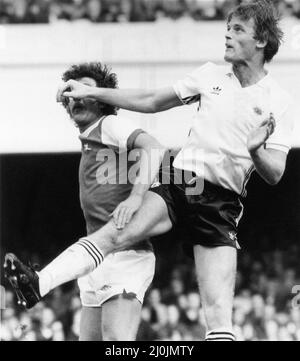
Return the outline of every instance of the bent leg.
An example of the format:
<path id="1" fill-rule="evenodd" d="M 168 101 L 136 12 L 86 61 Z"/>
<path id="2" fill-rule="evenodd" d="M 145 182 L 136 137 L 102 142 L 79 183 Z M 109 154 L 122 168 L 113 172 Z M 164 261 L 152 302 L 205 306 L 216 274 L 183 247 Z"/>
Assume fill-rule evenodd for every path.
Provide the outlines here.
<path id="1" fill-rule="evenodd" d="M 102 317 L 101 312 L 102 314 L 102 309 L 99 307 L 83 307 L 81 313 L 80 328 L 80 332 L 79 341 L 101 341 L 102 339 L 101 322 Z"/>
<path id="2" fill-rule="evenodd" d="M 103 257 L 110 253 L 122 250 L 131 246 L 149 237 L 164 233 L 170 230 L 172 226 L 169 216 L 167 206 L 162 197 L 152 192 L 147 192 L 143 204 L 131 221 L 123 230 L 117 230 L 112 220 L 99 230 L 69 247 L 39 273 L 39 292 L 43 298 L 49 291 L 62 284 L 81 277 L 91 272 L 99 266 L 103 260 Z"/>
<path id="3" fill-rule="evenodd" d="M 219 330 L 228 330 L 232 333 L 232 313 L 234 292 L 237 260 L 237 252 L 234 248 L 225 246 L 221 247 L 209 248 L 198 245 L 195 245 L 194 250 L 197 278 L 199 286 L 201 300 L 207 325 L 208 331 Z"/>
<path id="4" fill-rule="evenodd" d="M 122 230 L 117 230 L 113 221 L 111 221 L 98 231 L 88 236 L 89 240 L 94 241 L 105 256 L 112 252 L 119 251 L 129 247 L 147 238 L 159 235 L 167 232 L 173 227 L 169 217 L 167 205 L 166 204 L 162 197 L 152 192 L 147 192 L 144 199 L 142 206 L 134 216 L 129 224 Z"/>
<path id="5" fill-rule="evenodd" d="M 141 315 L 142 304 L 138 301 L 136 297 L 130 295 L 129 293 L 126 297 L 122 294 L 115 298 L 109 300 L 102 305 L 102 332 L 104 341 L 135 341 L 140 321 Z"/>

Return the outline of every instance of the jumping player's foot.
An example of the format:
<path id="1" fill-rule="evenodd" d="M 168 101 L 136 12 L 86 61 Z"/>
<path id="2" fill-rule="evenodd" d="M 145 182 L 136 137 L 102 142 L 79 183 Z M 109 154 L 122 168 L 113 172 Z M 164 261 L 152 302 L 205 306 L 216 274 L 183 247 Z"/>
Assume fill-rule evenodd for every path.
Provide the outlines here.
<path id="1" fill-rule="evenodd" d="M 16 293 L 18 300 L 18 304 L 23 307 L 29 309 L 36 305 L 41 299 L 39 287 L 39 277 L 36 271 L 31 265 L 27 266 L 22 263 L 14 254 L 10 253 L 5 256 L 4 270 L 5 272 L 4 274 L 14 289 Z"/>

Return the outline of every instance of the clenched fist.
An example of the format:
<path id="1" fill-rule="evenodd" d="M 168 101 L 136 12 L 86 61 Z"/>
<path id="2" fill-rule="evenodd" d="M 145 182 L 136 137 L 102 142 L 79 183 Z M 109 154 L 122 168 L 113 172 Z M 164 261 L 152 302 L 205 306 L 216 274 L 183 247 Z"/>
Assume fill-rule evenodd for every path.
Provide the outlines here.
<path id="1" fill-rule="evenodd" d="M 63 102 L 65 98 L 82 99 L 90 97 L 91 97 L 93 89 L 93 87 L 85 85 L 80 82 L 74 80 L 70 80 L 66 82 L 58 89 L 56 97 L 57 102 Z"/>

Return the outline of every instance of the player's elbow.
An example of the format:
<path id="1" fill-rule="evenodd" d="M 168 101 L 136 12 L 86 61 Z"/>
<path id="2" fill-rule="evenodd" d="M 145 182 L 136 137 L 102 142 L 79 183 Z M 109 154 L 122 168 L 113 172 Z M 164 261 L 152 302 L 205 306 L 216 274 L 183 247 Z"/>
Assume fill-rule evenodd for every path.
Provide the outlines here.
<path id="1" fill-rule="evenodd" d="M 276 179 L 272 177 L 273 178 L 269 178 L 266 180 L 269 185 L 271 186 L 275 186 L 279 183 L 280 179 L 278 181 L 277 177 Z"/>
<path id="2" fill-rule="evenodd" d="M 158 93 L 154 90 L 149 94 L 148 101 L 148 113 L 157 113 L 163 111 L 164 109 L 162 102 Z"/>
<path id="3" fill-rule="evenodd" d="M 284 171 L 279 170 L 276 170 L 276 172 L 275 170 L 269 178 L 268 176 L 267 183 L 272 186 L 276 186 L 280 181 L 282 178 Z"/>
<path id="4" fill-rule="evenodd" d="M 161 89 L 155 89 L 148 91 L 146 95 L 147 103 L 147 112 L 150 113 L 156 113 L 161 112 L 182 104 L 177 96 L 174 92 L 172 88 L 163 88 Z"/>
<path id="5" fill-rule="evenodd" d="M 136 104 L 138 104 L 137 110 L 144 113 L 156 113 L 157 111 L 157 104 L 155 94 L 156 93 L 152 90 L 149 90 L 142 92 Z"/>
<path id="6" fill-rule="evenodd" d="M 147 108 L 147 113 L 151 113 L 152 114 L 156 113 L 160 111 L 158 102 L 156 101 L 155 97 L 151 97 L 148 101 Z"/>

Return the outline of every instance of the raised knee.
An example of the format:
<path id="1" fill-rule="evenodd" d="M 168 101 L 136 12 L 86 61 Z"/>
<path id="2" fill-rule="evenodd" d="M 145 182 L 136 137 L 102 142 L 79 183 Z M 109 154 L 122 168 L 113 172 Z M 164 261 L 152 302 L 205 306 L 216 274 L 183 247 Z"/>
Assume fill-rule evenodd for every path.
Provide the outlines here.
<path id="1" fill-rule="evenodd" d="M 122 248 L 127 247 L 131 245 L 133 238 L 128 232 L 124 231 L 120 231 L 112 237 L 111 242 L 112 243 L 115 250 L 124 249 Z"/>

